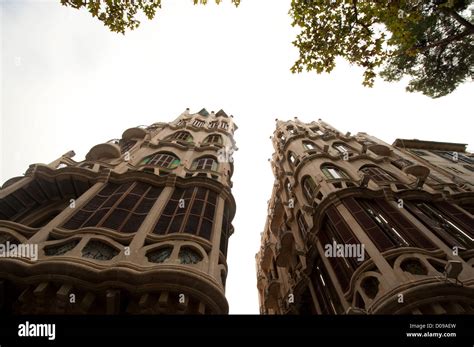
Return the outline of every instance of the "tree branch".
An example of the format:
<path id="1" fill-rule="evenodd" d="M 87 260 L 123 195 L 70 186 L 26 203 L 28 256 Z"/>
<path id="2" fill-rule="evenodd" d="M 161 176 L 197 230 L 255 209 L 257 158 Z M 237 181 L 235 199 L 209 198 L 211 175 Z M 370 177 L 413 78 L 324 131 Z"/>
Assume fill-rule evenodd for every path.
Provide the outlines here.
<path id="1" fill-rule="evenodd" d="M 473 24 L 463 17 L 458 13 L 452 9 L 451 8 L 449 9 L 443 9 L 443 11 L 454 19 L 459 23 L 464 26 L 469 33 L 473 34 L 474 32 L 474 24 Z"/>
<path id="2" fill-rule="evenodd" d="M 443 39 L 422 47 L 415 47 L 418 51 L 422 52 L 435 47 L 441 46 L 445 46 L 451 42 L 460 40 L 465 37 L 474 34 L 469 30 L 467 29 L 457 34 Z"/>

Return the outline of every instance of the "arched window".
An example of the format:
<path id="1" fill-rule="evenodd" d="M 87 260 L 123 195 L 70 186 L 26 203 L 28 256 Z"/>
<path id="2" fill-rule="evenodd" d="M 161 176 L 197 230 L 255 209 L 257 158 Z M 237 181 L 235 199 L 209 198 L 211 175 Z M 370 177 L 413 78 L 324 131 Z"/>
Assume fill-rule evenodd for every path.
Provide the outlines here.
<path id="1" fill-rule="evenodd" d="M 172 169 L 176 168 L 180 163 L 180 159 L 170 153 L 166 153 L 162 152 L 160 153 L 156 153 L 152 155 L 146 157 L 142 160 L 141 165 L 149 165 L 161 167 L 161 168 Z"/>
<path id="2" fill-rule="evenodd" d="M 317 189 L 317 186 L 313 179 L 309 176 L 305 176 L 302 181 L 303 191 L 303 192 L 305 196 L 308 201 L 312 201 L 315 193 Z"/>
<path id="3" fill-rule="evenodd" d="M 222 144 L 223 140 L 222 141 L 222 136 L 218 134 L 212 134 L 208 136 L 207 136 L 205 140 L 204 139 L 204 143 L 209 144 Z"/>
<path id="4" fill-rule="evenodd" d="M 303 141 L 303 146 L 305 149 L 306 150 L 317 150 L 318 148 L 313 142 L 307 141 Z"/>
<path id="5" fill-rule="evenodd" d="M 193 138 L 189 132 L 185 131 L 180 131 L 173 134 L 168 138 L 182 141 L 190 143 L 191 142 L 193 142 Z"/>
<path id="6" fill-rule="evenodd" d="M 327 179 L 349 179 L 349 177 L 344 171 L 337 167 L 333 165 L 322 165 L 321 170 Z"/>
<path id="7" fill-rule="evenodd" d="M 299 163 L 298 162 L 296 155 L 293 152 L 289 152 L 288 157 L 289 162 L 294 166 L 295 166 Z"/>
<path id="8" fill-rule="evenodd" d="M 365 174 L 369 176 L 374 182 L 379 183 L 395 182 L 399 181 L 389 173 L 382 169 L 376 166 L 366 166 L 362 168 L 361 167 L 360 171 Z"/>
<path id="9" fill-rule="evenodd" d="M 218 165 L 216 158 L 209 156 L 205 156 L 207 157 L 202 157 L 195 160 L 194 161 L 191 168 L 193 170 L 206 170 L 217 171 Z"/>
<path id="10" fill-rule="evenodd" d="M 83 207 L 70 218 L 63 226 L 66 229 L 73 230 L 88 227 L 99 227 L 108 228 L 119 232 L 130 233 L 137 231 L 162 191 L 162 187 L 157 187 L 141 182 L 127 183 L 119 184 L 109 183 Z"/>
<path id="11" fill-rule="evenodd" d="M 184 233 L 193 234 L 204 238 L 210 240 L 211 236 L 215 210 L 217 201 L 217 193 L 208 189 L 199 187 L 187 188 L 188 189 L 176 187 L 173 193 L 154 228 L 153 233 L 163 235 L 174 233 Z"/>

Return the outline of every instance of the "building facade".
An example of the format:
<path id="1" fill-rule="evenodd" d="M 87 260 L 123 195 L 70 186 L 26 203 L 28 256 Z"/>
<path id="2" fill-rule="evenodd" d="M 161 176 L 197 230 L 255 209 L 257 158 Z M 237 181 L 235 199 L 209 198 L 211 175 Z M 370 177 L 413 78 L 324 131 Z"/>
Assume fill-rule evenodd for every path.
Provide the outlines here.
<path id="1" fill-rule="evenodd" d="M 256 256 L 260 312 L 264 314 L 452 314 L 474 313 L 474 156 L 467 152 L 464 144 L 398 139 L 391 145 L 364 133 L 343 134 L 321 120 L 307 124 L 296 119 L 292 121 L 277 121 L 272 139 L 275 151 L 271 161 L 275 179 L 260 250 Z"/>
<path id="2" fill-rule="evenodd" d="M 232 222 L 236 207 L 231 193 L 233 168 L 232 153 L 236 148 L 233 135 L 237 127 L 229 116 L 222 110 L 216 113 L 204 110 L 192 115 L 188 109 L 173 122 L 134 127 L 126 130 L 121 137 L 92 147 L 82 162 L 72 160 L 74 152 L 69 152 L 48 165 L 40 164 L 31 165 L 25 175 L 5 182 L 0 193 L 0 312 L 27 314 L 175 314 L 228 314 L 228 304 L 224 294 L 227 269 L 226 259 L 228 240 L 233 231 Z"/>

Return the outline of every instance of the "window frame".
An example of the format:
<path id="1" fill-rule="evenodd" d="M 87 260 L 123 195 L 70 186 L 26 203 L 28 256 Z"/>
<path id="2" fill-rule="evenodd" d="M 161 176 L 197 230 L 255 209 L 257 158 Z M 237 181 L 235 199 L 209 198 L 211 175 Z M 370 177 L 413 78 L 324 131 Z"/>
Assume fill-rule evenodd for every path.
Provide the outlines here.
<path id="1" fill-rule="evenodd" d="M 194 159 L 191 167 L 191 170 L 198 171 L 208 171 L 217 172 L 219 166 L 218 162 L 216 158 L 212 156 L 203 156 L 198 158 Z"/>

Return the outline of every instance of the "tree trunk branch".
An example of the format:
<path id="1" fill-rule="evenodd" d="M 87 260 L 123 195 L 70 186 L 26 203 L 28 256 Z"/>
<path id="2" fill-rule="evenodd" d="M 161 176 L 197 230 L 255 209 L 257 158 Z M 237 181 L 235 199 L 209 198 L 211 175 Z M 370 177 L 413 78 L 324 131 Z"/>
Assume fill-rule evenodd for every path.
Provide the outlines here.
<path id="1" fill-rule="evenodd" d="M 445 9 L 443 11 L 454 19 L 459 23 L 464 26 L 469 33 L 473 34 L 474 32 L 474 24 L 473 24 L 463 17 L 458 13 L 452 9 Z"/>

